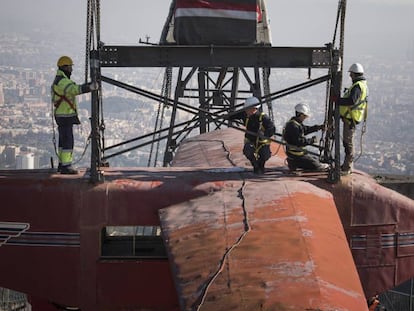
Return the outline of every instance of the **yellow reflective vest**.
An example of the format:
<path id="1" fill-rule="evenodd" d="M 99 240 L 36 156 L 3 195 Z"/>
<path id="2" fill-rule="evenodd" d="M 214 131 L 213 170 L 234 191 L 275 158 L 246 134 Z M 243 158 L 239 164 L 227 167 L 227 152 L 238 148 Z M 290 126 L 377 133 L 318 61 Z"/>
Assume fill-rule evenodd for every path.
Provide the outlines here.
<path id="1" fill-rule="evenodd" d="M 63 71 L 59 69 L 56 76 L 51 89 L 52 92 L 51 96 L 55 109 L 54 113 L 56 117 L 70 117 L 77 116 L 77 105 L 76 96 L 82 93 L 81 89 L 81 85 L 78 85 L 66 76 L 66 75 Z"/>
<path id="2" fill-rule="evenodd" d="M 349 98 L 351 95 L 352 89 L 359 85 L 361 93 L 357 101 L 352 105 L 339 105 L 339 111 L 341 116 L 349 121 L 352 121 L 357 124 L 361 122 L 366 117 L 366 113 L 368 100 L 367 101 L 368 93 L 368 88 L 366 80 L 359 80 L 354 83 L 346 92 L 344 95 L 344 98 Z"/>

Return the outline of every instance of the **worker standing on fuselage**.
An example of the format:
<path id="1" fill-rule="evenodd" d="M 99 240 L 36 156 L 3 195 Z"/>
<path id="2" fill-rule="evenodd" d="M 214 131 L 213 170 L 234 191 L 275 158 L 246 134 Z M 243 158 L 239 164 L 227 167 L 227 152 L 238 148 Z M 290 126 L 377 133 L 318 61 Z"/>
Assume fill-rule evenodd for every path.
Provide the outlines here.
<path id="1" fill-rule="evenodd" d="M 73 130 L 73 124 L 80 124 L 78 116 L 78 110 L 76 96 L 80 94 L 90 92 L 98 88 L 98 84 L 88 83 L 79 85 L 72 81 L 70 78 L 72 71 L 73 62 L 71 58 L 67 56 L 63 56 L 58 59 L 57 64 L 58 70 L 51 88 L 52 93 L 51 96 L 54 107 L 54 114 L 55 120 L 58 126 L 59 139 L 58 146 L 58 154 L 59 162 L 58 171 L 62 174 L 77 174 L 77 171 L 72 167 L 74 143 Z"/>
<path id="2" fill-rule="evenodd" d="M 358 63 L 353 63 L 348 70 L 353 83 L 350 88 L 346 90 L 344 97 L 338 99 L 339 109 L 340 115 L 343 122 L 343 143 L 345 154 L 344 161 L 341 167 L 341 175 L 347 175 L 352 173 L 354 156 L 354 146 L 353 142 L 355 134 L 355 126 L 367 118 L 368 90 L 367 82 L 364 76 L 364 70 L 362 65 Z"/>

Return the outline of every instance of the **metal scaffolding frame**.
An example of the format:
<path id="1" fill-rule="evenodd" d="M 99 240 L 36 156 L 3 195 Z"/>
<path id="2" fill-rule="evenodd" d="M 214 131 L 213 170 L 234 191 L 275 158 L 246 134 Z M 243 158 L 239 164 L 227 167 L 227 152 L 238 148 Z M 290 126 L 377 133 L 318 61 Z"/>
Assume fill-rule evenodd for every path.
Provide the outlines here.
<path id="1" fill-rule="evenodd" d="M 327 80 L 329 92 L 327 100 L 326 133 L 321 159 L 332 164 L 328 180 L 335 182 L 340 179 L 339 109 L 335 109 L 335 104 L 331 99 L 340 95 L 342 75 L 341 67 L 342 49 L 335 49 L 332 42 L 320 47 L 274 47 L 265 45 L 233 46 L 190 46 L 168 45 L 128 46 L 105 45 L 100 40 L 100 26 L 93 27 L 94 22 L 89 22 L 89 43 L 93 37 L 96 41 L 95 47 L 87 44 L 90 67 L 90 79 L 99 83 L 100 88 L 92 93 L 91 100 L 91 149 L 91 182 L 100 182 L 103 178 L 100 168 L 106 165 L 106 160 L 116 155 L 166 139 L 163 165 L 168 166 L 178 145 L 192 130 L 197 129 L 202 133 L 232 125 L 222 117 L 231 112 L 237 110 L 239 102 L 249 94 L 258 97 L 262 104 L 266 104 L 269 112 L 272 116 L 272 100 Z M 105 147 L 103 141 L 102 82 L 117 86 L 159 102 L 172 108 L 169 126 L 113 146 Z M 102 75 L 102 68 L 116 68 L 120 67 L 173 68 L 178 69 L 173 98 L 150 92 L 109 78 Z M 327 75 L 271 94 L 267 79 L 271 68 L 286 68 L 327 69 Z M 197 108 L 183 103 L 181 99 L 186 97 L 186 91 L 190 90 L 187 82 L 197 74 L 198 85 L 197 92 L 198 104 Z M 89 0 L 96 4 L 91 6 L 89 18 L 99 25 L 99 0 Z M 178 109 L 194 115 L 192 119 L 183 123 L 177 123 L 176 116 Z M 105 152 L 132 141 L 137 142 L 136 146 L 105 156 Z M 248 89 L 241 91 L 239 81 L 243 76 L 248 83 Z M 260 70 L 262 71 L 265 80 L 261 81 Z M 229 88 L 226 92 L 223 87 L 224 84 Z M 248 69 L 254 73 L 249 77 Z"/>

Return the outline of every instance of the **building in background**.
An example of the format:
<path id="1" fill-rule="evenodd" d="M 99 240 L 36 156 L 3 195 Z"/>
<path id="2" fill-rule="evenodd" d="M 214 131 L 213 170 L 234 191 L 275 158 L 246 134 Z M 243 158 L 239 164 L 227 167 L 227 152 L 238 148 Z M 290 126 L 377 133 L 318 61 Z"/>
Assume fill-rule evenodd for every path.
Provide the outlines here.
<path id="1" fill-rule="evenodd" d="M 5 103 L 4 96 L 3 85 L 0 81 L 0 108 L 2 105 L 3 107 Z"/>
<path id="2" fill-rule="evenodd" d="M 33 153 L 29 152 L 20 152 L 16 157 L 16 169 L 31 169 L 38 168 L 38 163 L 36 166 L 35 156 Z"/>

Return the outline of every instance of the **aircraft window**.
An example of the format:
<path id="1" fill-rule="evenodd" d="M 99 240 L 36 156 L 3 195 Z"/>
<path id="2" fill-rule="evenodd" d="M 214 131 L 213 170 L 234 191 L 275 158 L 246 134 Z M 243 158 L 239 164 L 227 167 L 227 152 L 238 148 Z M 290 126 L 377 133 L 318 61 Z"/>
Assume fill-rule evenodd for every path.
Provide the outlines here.
<path id="1" fill-rule="evenodd" d="M 161 235 L 161 230 L 159 226 L 110 226 L 102 228 L 101 258 L 105 259 L 107 258 L 128 259 L 134 259 L 138 258 L 147 259 L 154 259 L 167 258 L 166 252 Z"/>

